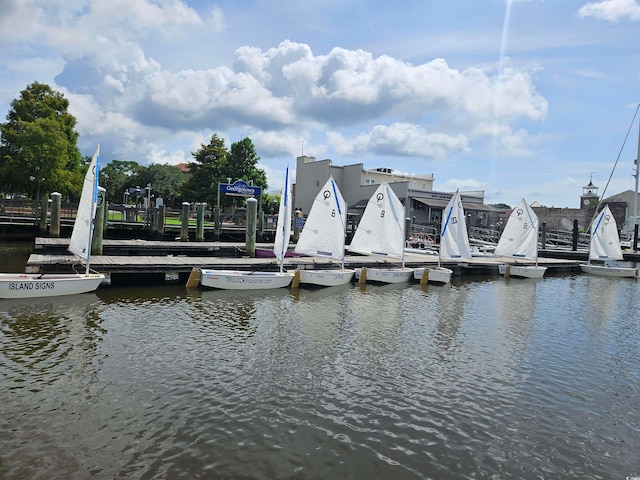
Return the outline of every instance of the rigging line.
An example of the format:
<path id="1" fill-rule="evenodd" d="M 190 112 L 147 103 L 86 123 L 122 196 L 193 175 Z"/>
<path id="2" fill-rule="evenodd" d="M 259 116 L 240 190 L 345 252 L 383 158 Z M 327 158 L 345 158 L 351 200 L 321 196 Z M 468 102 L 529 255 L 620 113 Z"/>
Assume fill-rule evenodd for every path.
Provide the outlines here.
<path id="1" fill-rule="evenodd" d="M 612 170 L 608 180 L 603 191 L 601 198 L 605 198 L 605 193 L 614 173 L 616 167 L 619 161 L 621 155 L 630 133 L 631 129 L 635 122 L 636 117 L 640 108 L 640 104 L 638 104 L 626 135 L 615 162 Z"/>

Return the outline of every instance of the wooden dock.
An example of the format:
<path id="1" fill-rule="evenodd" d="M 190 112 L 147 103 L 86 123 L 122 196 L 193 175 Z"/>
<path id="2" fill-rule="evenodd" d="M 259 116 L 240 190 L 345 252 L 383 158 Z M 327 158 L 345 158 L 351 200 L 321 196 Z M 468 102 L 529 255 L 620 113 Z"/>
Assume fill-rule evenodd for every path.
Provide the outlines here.
<path id="1" fill-rule="evenodd" d="M 92 255 L 91 260 L 92 269 L 108 275 L 112 284 L 134 283 L 145 277 L 145 282 L 154 277 L 159 284 L 170 278 L 186 281 L 193 268 L 207 268 L 245 270 L 263 270 L 276 271 L 279 267 L 275 258 L 253 258 L 244 254 L 245 245 L 240 243 L 218 242 L 174 242 L 135 240 L 103 240 L 103 255 Z M 29 273 L 46 273 L 66 271 L 81 268 L 75 257 L 67 253 L 68 239 L 50 238 L 36 238 L 35 251 L 28 259 L 25 271 Z M 492 256 L 478 256 L 467 262 L 459 263 L 442 263 L 459 275 L 497 275 L 497 266 L 503 262 Z M 302 256 L 298 257 L 285 257 L 284 269 L 337 268 L 339 264 L 321 257 Z M 380 256 L 347 255 L 345 262 L 347 267 L 355 268 L 366 267 L 378 267 L 382 265 L 397 266 L 399 261 Z M 578 259 L 554 258 L 540 258 L 539 263 L 552 271 L 560 273 L 580 270 Z M 405 265 L 412 268 L 437 265 L 438 258 L 434 255 L 407 253 L 405 257 Z M 272 244 L 258 244 L 257 248 L 272 249 Z"/>

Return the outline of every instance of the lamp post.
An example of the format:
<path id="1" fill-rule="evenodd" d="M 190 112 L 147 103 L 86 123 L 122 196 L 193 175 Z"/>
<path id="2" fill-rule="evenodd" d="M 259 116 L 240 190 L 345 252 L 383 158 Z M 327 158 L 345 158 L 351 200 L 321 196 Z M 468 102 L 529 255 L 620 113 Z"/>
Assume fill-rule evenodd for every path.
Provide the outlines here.
<path id="1" fill-rule="evenodd" d="M 147 199 L 145 213 L 145 224 L 148 222 L 149 225 L 151 225 L 150 216 L 150 208 L 151 188 L 151 183 L 148 183 L 145 189 L 147 193 Z"/>
<path id="2" fill-rule="evenodd" d="M 36 202 L 34 210 L 35 218 L 37 223 L 39 216 L 38 216 L 40 201 L 40 186 L 42 181 L 43 183 L 45 179 L 38 176 L 39 171 L 39 167 L 35 167 L 36 173 L 34 177 L 33 175 L 29 177 L 30 181 L 35 182 L 36 198 Z"/>
<path id="3" fill-rule="evenodd" d="M 123 194 L 123 204 L 126 206 L 128 202 L 129 193 L 128 190 L 125 190 Z"/>

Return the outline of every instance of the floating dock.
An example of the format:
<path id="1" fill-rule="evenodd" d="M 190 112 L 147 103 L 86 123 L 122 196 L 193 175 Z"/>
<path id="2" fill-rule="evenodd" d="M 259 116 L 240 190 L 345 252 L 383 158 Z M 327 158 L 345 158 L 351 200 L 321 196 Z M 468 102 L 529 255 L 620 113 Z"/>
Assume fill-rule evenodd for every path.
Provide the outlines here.
<path id="1" fill-rule="evenodd" d="M 129 284 L 139 282 L 142 276 L 147 283 L 153 277 L 158 284 L 172 279 L 186 282 L 193 268 L 203 268 L 276 271 L 279 267 L 275 258 L 247 257 L 244 244 L 228 242 L 176 242 L 136 240 L 103 240 L 103 255 L 92 255 L 91 260 L 92 269 L 109 276 L 112 284 Z M 31 254 L 26 264 L 25 273 L 67 272 L 82 268 L 75 257 L 67 252 L 68 239 L 52 238 L 35 238 L 35 253 Z M 498 274 L 498 265 L 505 261 L 489 255 L 479 255 L 466 262 L 455 263 L 445 262 L 441 265 L 453 269 L 456 275 Z M 539 258 L 539 264 L 548 268 L 549 272 L 565 273 L 579 270 L 579 260 L 586 261 L 586 252 L 564 252 L 574 258 Z M 285 258 L 284 269 L 338 268 L 340 263 L 321 257 L 294 256 Z M 400 261 L 380 256 L 346 255 L 345 264 L 350 268 L 390 266 L 397 266 Z M 436 255 L 405 253 L 405 266 L 412 268 L 437 265 L 438 259 Z M 256 248 L 272 249 L 272 244 L 257 244 Z M 519 262 L 526 265 L 532 262 Z"/>

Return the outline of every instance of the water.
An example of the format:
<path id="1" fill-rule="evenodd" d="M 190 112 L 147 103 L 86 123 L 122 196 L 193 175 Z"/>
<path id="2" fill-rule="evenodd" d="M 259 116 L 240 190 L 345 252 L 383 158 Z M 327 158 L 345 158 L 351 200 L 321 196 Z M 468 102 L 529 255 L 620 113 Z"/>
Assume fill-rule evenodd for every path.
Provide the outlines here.
<path id="1" fill-rule="evenodd" d="M 192 291 L 174 286 L 132 289 L 104 288 L 92 294 L 37 301 L 0 301 L 0 479 L 168 478 L 295 479 L 545 478 L 612 479 L 640 475 L 640 368 L 639 283 L 627 280 L 568 274 L 539 280 L 474 279 L 443 287 L 397 286 L 351 286 L 320 290 L 280 290 L 260 292 Z"/>

